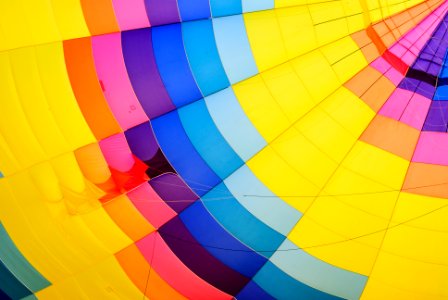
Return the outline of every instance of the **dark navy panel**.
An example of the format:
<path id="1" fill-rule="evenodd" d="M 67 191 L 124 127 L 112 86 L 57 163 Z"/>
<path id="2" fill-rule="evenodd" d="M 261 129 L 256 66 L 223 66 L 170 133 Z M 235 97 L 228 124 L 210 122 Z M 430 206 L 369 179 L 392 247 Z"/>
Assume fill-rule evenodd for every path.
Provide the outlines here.
<path id="1" fill-rule="evenodd" d="M 206 250 L 225 264 L 235 270 L 248 277 L 254 276 L 267 260 L 249 248 L 244 245 L 219 225 L 206 209 L 202 203 L 197 201 L 182 212 L 180 216 L 185 225 L 198 242 L 205 246 Z"/>
<path id="2" fill-rule="evenodd" d="M 159 26 L 153 28 L 152 36 L 155 56 L 159 71 L 166 88 L 174 104 L 179 107 L 202 98 L 202 96 L 191 72 L 184 48 L 182 37 L 182 30 L 180 24 L 171 24 L 173 25 Z"/>
<path id="3" fill-rule="evenodd" d="M 203 20 L 199 21 L 186 22 L 182 23 L 182 31 L 184 43 L 189 62 L 197 83 L 204 96 L 206 96 L 228 87 L 230 84 L 225 72 L 219 56 L 215 40 L 212 22 L 211 20 Z"/>
<path id="4" fill-rule="evenodd" d="M 213 17 L 218 17 L 232 15 L 241 14 L 242 12 L 242 0 L 210 0 L 210 3 Z"/>
<path id="5" fill-rule="evenodd" d="M 29 290 L 19 281 L 17 279 L 5 266 L 1 260 L 0 262 L 0 289 L 9 297 L 13 299 L 21 299 L 34 293 Z"/>
<path id="6" fill-rule="evenodd" d="M 137 97 L 147 115 L 152 118 L 156 117 L 175 108 L 168 94 L 160 77 L 155 60 L 153 50 L 151 28 L 140 29 L 122 32 L 122 47 L 125 63 L 130 80 Z"/>
<path id="7" fill-rule="evenodd" d="M 254 282 L 250 281 L 244 288 L 236 297 L 239 300 L 251 300 L 255 299 L 260 300 L 276 300 Z"/>
<path id="8" fill-rule="evenodd" d="M 210 11 L 209 0 L 178 0 L 178 6 L 180 13 L 182 21 L 189 21 L 194 20 L 205 19 L 210 18 Z"/>
<path id="9" fill-rule="evenodd" d="M 183 128 L 177 111 L 173 111 L 153 120 L 152 123 L 155 135 L 163 152 L 173 167 L 186 183 L 200 196 L 206 193 L 221 181 L 221 180 L 207 164 L 198 153 L 187 136 Z"/>
<path id="10" fill-rule="evenodd" d="M 217 288 L 231 295 L 236 295 L 249 282 L 249 278 L 246 277 L 225 265 L 203 248 L 198 241 L 195 240 L 178 216 L 176 216 L 160 228 L 159 232 L 169 247 L 185 265 L 199 276 Z"/>
<path id="11" fill-rule="evenodd" d="M 315 289 L 296 280 L 283 272 L 272 263 L 268 261 L 265 266 L 261 269 L 253 279 L 257 284 L 275 298 L 281 300 L 299 299 L 314 300 L 330 300 L 343 299 Z"/>
<path id="12" fill-rule="evenodd" d="M 229 232 L 238 239 L 256 251 L 261 251 L 260 254 L 266 257 L 270 257 L 281 244 L 284 241 L 285 237 L 263 223 L 249 212 L 235 199 L 225 185 L 221 183 L 208 193 L 202 199 L 204 204 L 210 212 L 224 227 Z M 214 199 L 222 199 L 220 202 Z"/>

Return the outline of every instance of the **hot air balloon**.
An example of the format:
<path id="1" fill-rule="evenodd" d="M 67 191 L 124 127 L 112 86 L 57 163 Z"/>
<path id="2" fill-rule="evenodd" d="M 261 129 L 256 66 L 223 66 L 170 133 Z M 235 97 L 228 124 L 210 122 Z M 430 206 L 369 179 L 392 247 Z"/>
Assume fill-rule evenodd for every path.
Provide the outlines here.
<path id="1" fill-rule="evenodd" d="M 0 0 L 0 299 L 190 299 L 383 300 L 414 299 L 435 300 L 448 299 L 448 34 L 448 1 L 437 0 L 80 0 Z"/>

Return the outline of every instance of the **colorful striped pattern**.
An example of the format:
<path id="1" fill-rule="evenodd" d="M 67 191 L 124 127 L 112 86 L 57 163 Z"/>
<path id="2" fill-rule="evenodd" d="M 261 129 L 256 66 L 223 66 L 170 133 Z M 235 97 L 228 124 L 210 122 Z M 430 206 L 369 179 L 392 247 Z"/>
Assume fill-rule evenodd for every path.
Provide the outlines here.
<path id="1" fill-rule="evenodd" d="M 372 1 L 232 0 L 22 0 L 0 2 L 0 299 L 338 299 L 444 299 L 448 297 L 448 238 L 446 226 L 448 189 L 448 89 L 447 23 L 448 2 L 440 0 Z"/>

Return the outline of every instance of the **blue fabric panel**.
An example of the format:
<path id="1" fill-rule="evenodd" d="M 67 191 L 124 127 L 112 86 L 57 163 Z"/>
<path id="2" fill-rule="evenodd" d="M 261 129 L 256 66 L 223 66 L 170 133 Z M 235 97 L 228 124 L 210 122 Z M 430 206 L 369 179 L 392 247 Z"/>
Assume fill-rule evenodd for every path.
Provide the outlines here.
<path id="1" fill-rule="evenodd" d="M 201 202 L 196 202 L 180 213 L 180 217 L 185 225 L 198 242 L 202 245 L 215 257 L 231 268 L 246 276 L 250 277 L 254 276 L 267 260 L 247 247 L 242 244 L 219 225 L 206 209 Z"/>
<path id="2" fill-rule="evenodd" d="M 207 192 L 221 181 L 219 177 L 213 172 L 198 153 L 191 143 L 182 126 L 177 111 L 173 111 L 151 121 L 155 135 L 164 154 L 173 167 L 188 185 L 200 196 Z"/>
<path id="3" fill-rule="evenodd" d="M 255 299 L 260 300 L 275 300 L 275 298 L 274 298 L 261 288 L 254 282 L 250 281 L 244 288 L 236 297 L 236 299 L 241 300 L 251 300 Z"/>
<path id="4" fill-rule="evenodd" d="M 301 299 L 312 300 L 328 300 L 343 299 L 320 291 L 310 287 L 296 280 L 279 270 L 275 265 L 268 261 L 253 279 L 257 284 L 275 298 L 281 300 Z"/>
<path id="5" fill-rule="evenodd" d="M 260 254 L 268 258 L 273 254 L 284 240 L 286 238 L 263 223 L 247 211 L 232 195 L 222 182 L 202 198 L 204 204 L 216 220 L 228 231 L 239 240 Z"/>
<path id="6" fill-rule="evenodd" d="M 185 130 L 195 148 L 216 174 L 222 179 L 226 178 L 244 163 L 238 155 L 233 150 L 222 136 L 211 118 L 203 99 L 200 100 L 178 110 L 179 115 Z"/>
<path id="7" fill-rule="evenodd" d="M 210 11 L 209 0 L 178 0 L 178 6 L 180 13 L 182 21 L 187 21 L 203 19 L 208 19 L 210 16 Z"/>
<path id="8" fill-rule="evenodd" d="M 180 23 L 170 25 L 154 27 L 152 34 L 154 52 L 160 75 L 169 94 L 173 103 L 178 107 L 182 106 L 202 97 L 190 69 L 184 48 L 182 38 L 182 31 Z"/>
<path id="9" fill-rule="evenodd" d="M 228 87 L 230 84 L 223 67 L 219 56 L 215 41 L 213 29 L 211 20 L 203 20 L 199 21 L 186 22 L 182 23 L 182 31 L 184 43 L 189 62 L 195 78 L 203 95 L 206 96 Z"/>
<path id="10" fill-rule="evenodd" d="M 210 0 L 210 4 L 212 12 L 213 17 L 220 17 L 224 16 L 241 14 L 242 12 L 242 5 L 241 0 Z"/>
<path id="11" fill-rule="evenodd" d="M 213 20 L 213 25 L 217 47 L 226 73 L 231 83 L 233 84 L 257 74 L 258 70 L 255 63 L 247 35 L 244 21 L 242 14 L 233 16 L 218 18 Z"/>
<path id="12" fill-rule="evenodd" d="M 267 143 L 254 127 L 242 109 L 231 87 L 226 89 L 205 98 L 206 104 L 210 114 L 214 122 L 223 136 L 239 156 L 245 161 L 249 160 L 252 156 L 263 148 Z"/>

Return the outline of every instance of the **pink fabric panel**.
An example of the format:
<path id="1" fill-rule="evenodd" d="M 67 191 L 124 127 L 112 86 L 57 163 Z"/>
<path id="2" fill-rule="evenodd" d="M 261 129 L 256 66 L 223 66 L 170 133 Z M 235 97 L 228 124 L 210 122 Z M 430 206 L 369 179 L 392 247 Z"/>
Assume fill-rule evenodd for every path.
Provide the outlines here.
<path id="1" fill-rule="evenodd" d="M 92 43 L 93 53 L 97 74 L 103 89 L 105 97 L 113 113 L 123 130 L 131 128 L 149 120 L 142 108 L 132 88 L 126 69 L 121 48 L 121 37 L 120 33 L 110 34 L 92 37 Z"/>
<path id="2" fill-rule="evenodd" d="M 147 16 L 145 7 L 144 0 L 113 0 L 113 4 L 116 17 L 121 31 L 133 29 L 145 28 L 150 26 L 149 20 Z"/>
<path id="3" fill-rule="evenodd" d="M 211 299 L 218 300 L 231 299 L 233 297 L 217 289 L 199 277 L 183 264 L 170 249 L 158 233 L 155 232 L 136 242 L 136 244 L 142 254 L 148 262 L 152 261 L 152 266 L 157 273 L 169 284 L 187 298 L 190 299 L 206 300 Z"/>

